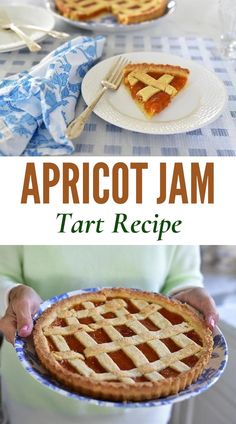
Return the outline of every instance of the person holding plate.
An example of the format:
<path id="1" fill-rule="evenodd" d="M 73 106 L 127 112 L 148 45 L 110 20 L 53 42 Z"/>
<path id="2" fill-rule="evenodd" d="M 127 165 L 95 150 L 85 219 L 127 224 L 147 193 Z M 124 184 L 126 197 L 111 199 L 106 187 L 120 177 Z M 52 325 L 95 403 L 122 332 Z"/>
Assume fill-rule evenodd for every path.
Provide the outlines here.
<path id="1" fill-rule="evenodd" d="M 47 299 L 64 292 L 92 287 L 123 287 L 140 289 L 151 292 L 159 292 L 189 304 L 201 312 L 208 327 L 213 330 L 218 320 L 218 315 L 215 304 L 204 288 L 200 268 L 200 254 L 197 246 L 93 246 L 0 246 L 0 309 L 1 313 L 0 328 L 6 339 L 3 344 L 1 369 L 3 402 L 8 414 L 10 424 L 24 424 L 32 421 L 36 424 L 50 423 L 55 424 L 95 424 L 104 423 L 120 424 L 131 423 L 140 424 L 145 420 L 146 424 L 167 424 L 171 415 L 171 405 L 149 408 L 109 408 L 93 405 L 70 398 L 66 398 L 38 383 L 24 370 L 17 357 L 13 347 L 16 330 L 21 337 L 27 337 L 32 333 L 33 327 L 32 317 L 37 311 L 43 299 Z"/>

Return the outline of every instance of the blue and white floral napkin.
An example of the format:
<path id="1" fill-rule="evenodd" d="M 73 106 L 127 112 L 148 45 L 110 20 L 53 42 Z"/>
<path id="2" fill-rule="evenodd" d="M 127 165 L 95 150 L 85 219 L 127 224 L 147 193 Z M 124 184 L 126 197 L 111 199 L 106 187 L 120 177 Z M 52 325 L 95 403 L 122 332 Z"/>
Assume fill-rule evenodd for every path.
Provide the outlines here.
<path id="1" fill-rule="evenodd" d="M 66 126 L 71 122 L 75 115 L 75 109 L 80 94 L 81 82 L 86 73 L 95 62 L 102 54 L 105 38 L 100 35 L 94 38 L 86 37 L 79 37 L 62 45 L 44 59 L 29 72 L 25 72 L 6 79 L 0 82 L 0 155 L 64 155 L 71 154 L 74 150 L 73 144 L 65 137 Z"/>

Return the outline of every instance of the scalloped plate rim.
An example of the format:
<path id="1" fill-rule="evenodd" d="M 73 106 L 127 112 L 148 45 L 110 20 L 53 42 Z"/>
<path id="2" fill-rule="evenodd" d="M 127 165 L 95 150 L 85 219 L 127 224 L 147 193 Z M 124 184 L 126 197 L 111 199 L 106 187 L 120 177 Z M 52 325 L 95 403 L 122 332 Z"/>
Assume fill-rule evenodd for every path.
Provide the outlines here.
<path id="1" fill-rule="evenodd" d="M 66 388 L 62 386 L 55 381 L 50 381 L 44 376 L 34 369 L 27 355 L 25 348 L 27 344 L 27 340 L 22 338 L 17 335 L 16 336 L 14 345 L 18 358 L 25 369 L 32 377 L 45 386 L 54 391 L 64 396 L 97 405 L 109 407 L 138 408 L 139 407 L 154 407 L 169 404 L 173 404 L 185 400 L 202 393 L 210 388 L 220 377 L 223 373 L 227 364 L 228 358 L 228 349 L 226 341 L 218 326 L 215 331 L 216 335 L 220 336 L 222 345 L 224 346 L 224 351 L 223 358 L 219 367 L 207 385 L 199 388 L 196 387 L 193 392 L 189 392 L 190 388 L 197 384 L 198 380 L 187 388 L 176 395 L 172 395 L 165 398 L 156 399 L 152 400 L 139 402 L 120 402 L 108 401 L 80 395 L 75 392 L 71 392 Z M 34 321 L 42 314 L 42 312 L 58 301 L 76 295 L 88 292 L 96 292 L 106 287 L 95 287 L 93 288 L 87 288 L 66 292 L 48 299 L 41 304 L 39 310 L 33 317 Z M 141 291 L 143 290 L 134 288 L 134 290 Z M 207 371 L 207 367 L 202 374 Z"/>

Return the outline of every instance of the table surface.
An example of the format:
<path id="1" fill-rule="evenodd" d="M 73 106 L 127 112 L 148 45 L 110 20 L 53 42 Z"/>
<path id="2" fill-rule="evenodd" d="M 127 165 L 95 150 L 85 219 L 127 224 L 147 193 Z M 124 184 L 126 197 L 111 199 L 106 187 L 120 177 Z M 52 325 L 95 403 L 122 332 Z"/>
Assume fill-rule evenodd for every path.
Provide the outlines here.
<path id="1" fill-rule="evenodd" d="M 143 32 L 115 34 L 108 35 L 104 53 L 104 57 L 108 57 L 125 52 L 134 51 L 161 51 L 179 55 L 193 60 L 214 71 L 224 83 L 228 93 L 228 105 L 222 116 L 209 126 L 189 133 L 167 136 L 156 136 L 139 134 L 124 130 L 107 123 L 93 114 L 80 138 L 75 141 L 75 155 L 136 155 L 189 156 L 236 156 L 236 61 L 224 61 L 220 55 L 219 50 L 220 20 L 216 0 L 177 0 L 177 7 L 175 13 L 168 17 L 159 21 L 155 28 Z M 11 75 L 30 68 L 37 63 L 47 54 L 58 46 L 62 42 L 48 37 L 42 41 L 42 51 L 33 54 L 24 49 L 19 51 L 0 54 L 0 78 Z M 73 36 L 83 32 L 78 29 L 59 20 L 56 23 L 56 29 L 66 30 Z M 44 6 L 44 0 L 24 0 L 24 3 L 31 3 L 35 5 Z M 84 102 L 80 98 L 78 110 L 83 110 Z M 0 0 L 0 5 L 4 4 L 7 0 Z M 18 3 L 15 0 L 11 3 Z"/>

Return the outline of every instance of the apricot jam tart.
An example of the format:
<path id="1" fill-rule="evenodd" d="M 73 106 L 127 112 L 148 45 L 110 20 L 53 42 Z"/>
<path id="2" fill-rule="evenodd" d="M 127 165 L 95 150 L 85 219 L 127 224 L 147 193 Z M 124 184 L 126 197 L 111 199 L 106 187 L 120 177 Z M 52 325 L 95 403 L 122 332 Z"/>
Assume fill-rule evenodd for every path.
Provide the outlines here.
<path id="1" fill-rule="evenodd" d="M 99 17 L 104 14 L 111 14 L 116 17 L 118 22 L 125 25 L 130 24 L 138 23 L 160 17 L 165 13 L 167 5 L 167 0 L 111 0 L 55 0 L 56 7 L 60 14 L 67 18 L 74 20 L 83 21 Z"/>
<path id="2" fill-rule="evenodd" d="M 147 117 L 151 118 L 156 114 L 158 114 L 170 105 L 172 99 L 177 96 L 180 91 L 186 86 L 190 70 L 176 66 L 168 65 L 148 64 L 144 63 L 142 64 L 129 64 L 124 69 L 124 83 L 133 99 L 145 114 Z"/>
<path id="3" fill-rule="evenodd" d="M 210 359 L 213 343 L 213 339 L 210 331 L 199 314 L 187 305 L 155 293 L 144 292 L 131 289 L 115 288 L 77 295 L 61 301 L 44 311 L 37 321 L 33 333 L 35 348 L 39 358 L 44 367 L 60 382 L 73 391 L 92 397 L 109 400 L 122 401 L 139 401 L 153 399 L 177 393 L 195 381 L 203 371 Z"/>

